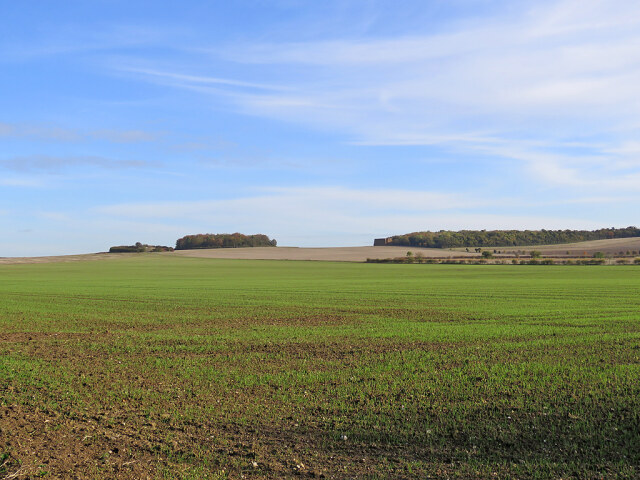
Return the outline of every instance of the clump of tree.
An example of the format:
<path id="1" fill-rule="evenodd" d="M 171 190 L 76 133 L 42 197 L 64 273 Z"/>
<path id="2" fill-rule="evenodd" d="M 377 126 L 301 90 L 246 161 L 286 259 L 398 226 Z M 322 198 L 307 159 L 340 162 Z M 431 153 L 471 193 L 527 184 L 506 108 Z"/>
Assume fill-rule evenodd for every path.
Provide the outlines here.
<path id="1" fill-rule="evenodd" d="M 237 233 L 231 234 L 206 234 L 188 235 L 177 240 L 176 245 L 176 250 L 214 248 L 229 248 L 252 247 L 275 247 L 277 243 L 276 239 L 271 239 L 267 236 L 262 234 L 248 235 Z"/>
<path id="2" fill-rule="evenodd" d="M 391 237 L 387 245 L 433 248 L 476 247 L 476 252 L 481 247 L 515 246 L 534 245 L 544 245 L 579 242 L 593 240 L 620 238 L 640 237 L 640 228 L 631 226 L 624 228 L 612 228 L 589 231 L 583 230 L 500 230 L 472 230 L 450 231 L 443 230 L 436 232 L 426 231 L 410 233 Z"/>
<path id="3" fill-rule="evenodd" d="M 143 244 L 138 242 L 134 245 L 113 246 L 109 248 L 109 253 L 131 253 L 154 252 L 158 252 L 175 251 L 172 247 L 157 245 L 153 245 Z"/>

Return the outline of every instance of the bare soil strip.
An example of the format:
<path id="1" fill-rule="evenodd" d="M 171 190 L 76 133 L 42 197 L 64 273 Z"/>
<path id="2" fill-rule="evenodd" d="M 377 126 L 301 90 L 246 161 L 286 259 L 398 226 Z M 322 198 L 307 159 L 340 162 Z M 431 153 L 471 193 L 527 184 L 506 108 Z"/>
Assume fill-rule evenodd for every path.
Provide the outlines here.
<path id="1" fill-rule="evenodd" d="M 187 250 L 172 252 L 176 255 L 191 257 L 210 258 L 245 259 L 297 260 L 330 261 L 364 262 L 368 258 L 381 258 L 400 257 L 405 256 L 409 250 L 414 254 L 420 253 L 425 257 L 447 258 L 452 257 L 473 257 L 476 253 L 456 252 L 445 249 L 434 249 L 389 246 L 385 247 L 331 247 L 327 248 L 265 247 L 238 249 L 217 249 Z"/>
<path id="2" fill-rule="evenodd" d="M 64 255 L 58 256 L 25 257 L 0 257 L 0 265 L 7 264 L 39 264 L 57 262 L 64 262 L 87 261 L 121 258 L 128 255 L 138 255 L 136 254 L 121 254 L 99 253 L 92 253 L 90 254 Z"/>
<path id="3" fill-rule="evenodd" d="M 157 253 L 145 253 L 145 255 L 173 256 L 203 258 L 260 260 L 294 260 L 319 261 L 364 262 L 369 258 L 376 259 L 403 257 L 410 251 L 415 255 L 419 254 L 426 258 L 446 259 L 451 258 L 471 258 L 479 256 L 473 247 L 465 248 L 443 249 L 390 246 L 376 247 L 364 246 L 362 247 L 332 247 L 312 248 L 290 247 L 263 247 L 185 250 Z M 531 250 L 535 250 L 546 256 L 565 256 L 569 258 L 591 256 L 596 252 L 602 252 L 608 255 L 636 255 L 632 252 L 640 252 L 640 238 L 626 238 L 622 239 L 599 240 L 569 244 L 507 247 L 494 247 L 503 256 L 512 256 L 524 252 L 528 254 Z M 112 259 L 141 254 L 134 253 L 126 254 L 95 253 L 74 255 L 33 257 L 0 257 L 0 264 L 35 264 L 55 262 L 69 262 Z M 483 250 L 494 250 L 494 248 L 484 247 Z"/>
<path id="4" fill-rule="evenodd" d="M 515 252 L 524 252 L 528 253 L 533 250 L 541 252 L 541 254 L 546 255 L 566 256 L 577 257 L 588 255 L 589 256 L 596 252 L 602 252 L 609 255 L 617 255 L 622 251 L 625 255 L 627 251 L 634 252 L 632 251 L 640 252 L 640 237 L 626 238 L 599 240 L 564 244 L 504 247 L 495 247 L 495 249 L 507 254 L 512 254 Z M 459 253 L 466 252 L 465 248 L 455 248 L 453 253 L 457 255 Z M 494 247 L 484 247 L 483 250 L 493 250 Z M 470 246 L 469 250 L 474 250 Z"/>

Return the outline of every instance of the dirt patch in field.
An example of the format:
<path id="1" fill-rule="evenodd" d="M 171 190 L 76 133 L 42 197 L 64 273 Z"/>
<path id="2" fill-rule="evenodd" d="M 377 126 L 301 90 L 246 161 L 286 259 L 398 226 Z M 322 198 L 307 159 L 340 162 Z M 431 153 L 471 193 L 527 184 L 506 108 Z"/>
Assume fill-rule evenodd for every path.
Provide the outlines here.
<path id="1" fill-rule="evenodd" d="M 205 333 L 207 328 L 240 329 L 244 328 L 289 326 L 294 327 L 310 327 L 335 326 L 347 324 L 356 325 L 362 323 L 363 319 L 356 316 L 324 314 L 298 315 L 286 316 L 275 316 L 258 314 L 255 317 L 245 316 L 231 320 L 226 318 L 190 323 L 190 330 Z M 166 329 L 173 330 L 174 326 L 164 325 Z"/>
<path id="2" fill-rule="evenodd" d="M 282 425 L 240 425 L 230 422 L 223 425 L 181 422 L 168 414 L 150 418 L 133 412 L 116 411 L 93 414 L 60 414 L 22 405 L 0 406 L 1 478 L 22 480 L 38 478 L 81 479 L 122 479 L 183 478 L 218 478 L 211 474 L 222 473 L 232 479 L 249 478 L 279 479 L 286 478 L 364 478 L 385 472 L 392 473 L 394 468 L 386 465 L 387 461 L 402 463 L 425 457 L 427 453 L 411 447 L 364 445 L 337 438 L 328 438 L 327 433 L 307 425 L 301 425 L 292 417 L 282 418 Z M 392 478 L 411 478 L 411 474 L 399 471 Z M 205 456 L 207 465 L 204 469 L 197 466 Z"/>
<path id="3" fill-rule="evenodd" d="M 51 362 L 76 362 L 80 360 L 88 363 L 75 365 L 74 370 L 89 372 L 99 366 L 98 370 L 104 369 L 104 361 L 121 357 L 129 359 L 147 356 L 152 352 L 155 357 L 171 358 L 204 357 L 213 360 L 224 358 L 240 353 L 251 355 L 285 357 L 292 359 L 313 359 L 325 361 L 358 361 L 365 357 L 415 350 L 446 352 L 463 344 L 448 342 L 431 342 L 391 339 L 374 341 L 351 341 L 335 340 L 315 342 L 304 341 L 294 342 L 232 341 L 204 345 L 202 349 L 185 350 L 180 348 L 185 345 L 193 346 L 193 338 L 189 343 L 179 339 L 157 339 L 135 340 L 135 350 L 129 350 L 126 344 L 120 345 L 126 334 L 78 334 L 58 335 L 23 333 L 21 334 L 3 334 L 1 343 L 5 345 L 2 351 L 19 351 L 30 358 L 35 358 Z M 215 345 L 225 346 L 219 350 Z"/>
<path id="4" fill-rule="evenodd" d="M 348 324 L 356 325 L 362 323 L 363 320 L 354 316 L 322 314 L 303 316 L 276 316 L 262 315 L 254 317 L 245 316 L 230 320 L 226 318 L 207 319 L 195 320 L 189 323 L 189 332 L 198 335 L 206 335 L 210 331 L 232 330 L 249 328 L 280 327 L 284 326 L 299 327 L 310 327 L 333 326 Z M 99 329 L 107 333 L 140 332 L 159 332 L 166 331 L 175 332 L 175 325 L 168 324 L 163 322 L 146 322 L 138 320 L 136 321 L 102 322 Z M 88 322 L 86 326 L 91 326 Z"/>
<path id="5" fill-rule="evenodd" d="M 0 408 L 0 449 L 5 453 L 4 478 L 26 479 L 43 477 L 50 478 L 98 478 L 149 479 L 153 478 L 155 455 L 138 445 L 135 439 L 138 430 L 132 426 L 121 425 L 117 428 L 105 425 L 94 418 L 72 418 L 22 405 L 7 405 Z"/>
<path id="6" fill-rule="evenodd" d="M 347 344 L 337 341 L 328 343 L 308 342 L 302 342 L 281 344 L 275 343 L 259 343 L 243 344 L 242 348 L 248 352 L 285 355 L 292 358 L 319 358 L 325 360 L 337 360 L 342 361 L 352 358 L 360 359 L 364 357 L 410 350 L 437 351 L 443 351 L 450 350 L 455 344 L 439 342 L 422 342 L 410 341 L 406 342 L 392 341 L 364 342 L 360 344 L 353 343 Z"/>
<path id="7" fill-rule="evenodd" d="M 9 343 L 19 343 L 35 341 L 51 340 L 76 339 L 85 338 L 87 334 L 85 333 L 54 333 L 32 332 L 15 332 L 11 333 L 0 333 L 0 343 L 8 342 Z"/>

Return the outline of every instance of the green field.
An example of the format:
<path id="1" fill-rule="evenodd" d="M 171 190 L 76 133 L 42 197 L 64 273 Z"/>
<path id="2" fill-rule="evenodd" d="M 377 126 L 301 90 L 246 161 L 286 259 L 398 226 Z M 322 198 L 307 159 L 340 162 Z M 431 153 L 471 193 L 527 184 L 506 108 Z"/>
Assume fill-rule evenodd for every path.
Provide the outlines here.
<path id="1" fill-rule="evenodd" d="M 0 266 L 0 477 L 28 478 L 109 478 L 428 478 L 640 478 L 640 267 L 400 265 L 169 258 L 151 254 L 122 260 Z"/>

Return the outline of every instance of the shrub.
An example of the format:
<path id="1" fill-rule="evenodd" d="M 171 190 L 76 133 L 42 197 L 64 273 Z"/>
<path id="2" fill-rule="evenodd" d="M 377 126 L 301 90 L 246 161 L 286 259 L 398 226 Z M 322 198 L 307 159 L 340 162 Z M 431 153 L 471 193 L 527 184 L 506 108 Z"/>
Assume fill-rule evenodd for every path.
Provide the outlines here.
<path id="1" fill-rule="evenodd" d="M 175 250 L 171 247 L 158 245 L 157 246 L 144 244 L 138 242 L 134 245 L 130 245 L 114 246 L 109 248 L 109 253 L 131 253 L 154 252 L 160 252 L 171 251 Z"/>
<path id="2" fill-rule="evenodd" d="M 534 250 L 530 252 L 530 256 L 533 258 L 539 258 L 541 256 L 541 252 L 539 251 Z"/>
<path id="3" fill-rule="evenodd" d="M 161 252 L 174 251 L 174 249 L 173 247 L 163 246 L 154 246 L 151 251 L 154 252 Z"/>
<path id="4" fill-rule="evenodd" d="M 135 245 L 133 246 L 114 246 L 110 247 L 109 252 L 110 253 L 137 253 L 138 251 L 137 247 Z"/>
<path id="5" fill-rule="evenodd" d="M 578 260 L 576 263 L 580 265 L 601 265 L 605 263 L 605 259 L 585 259 L 583 260 Z"/>

